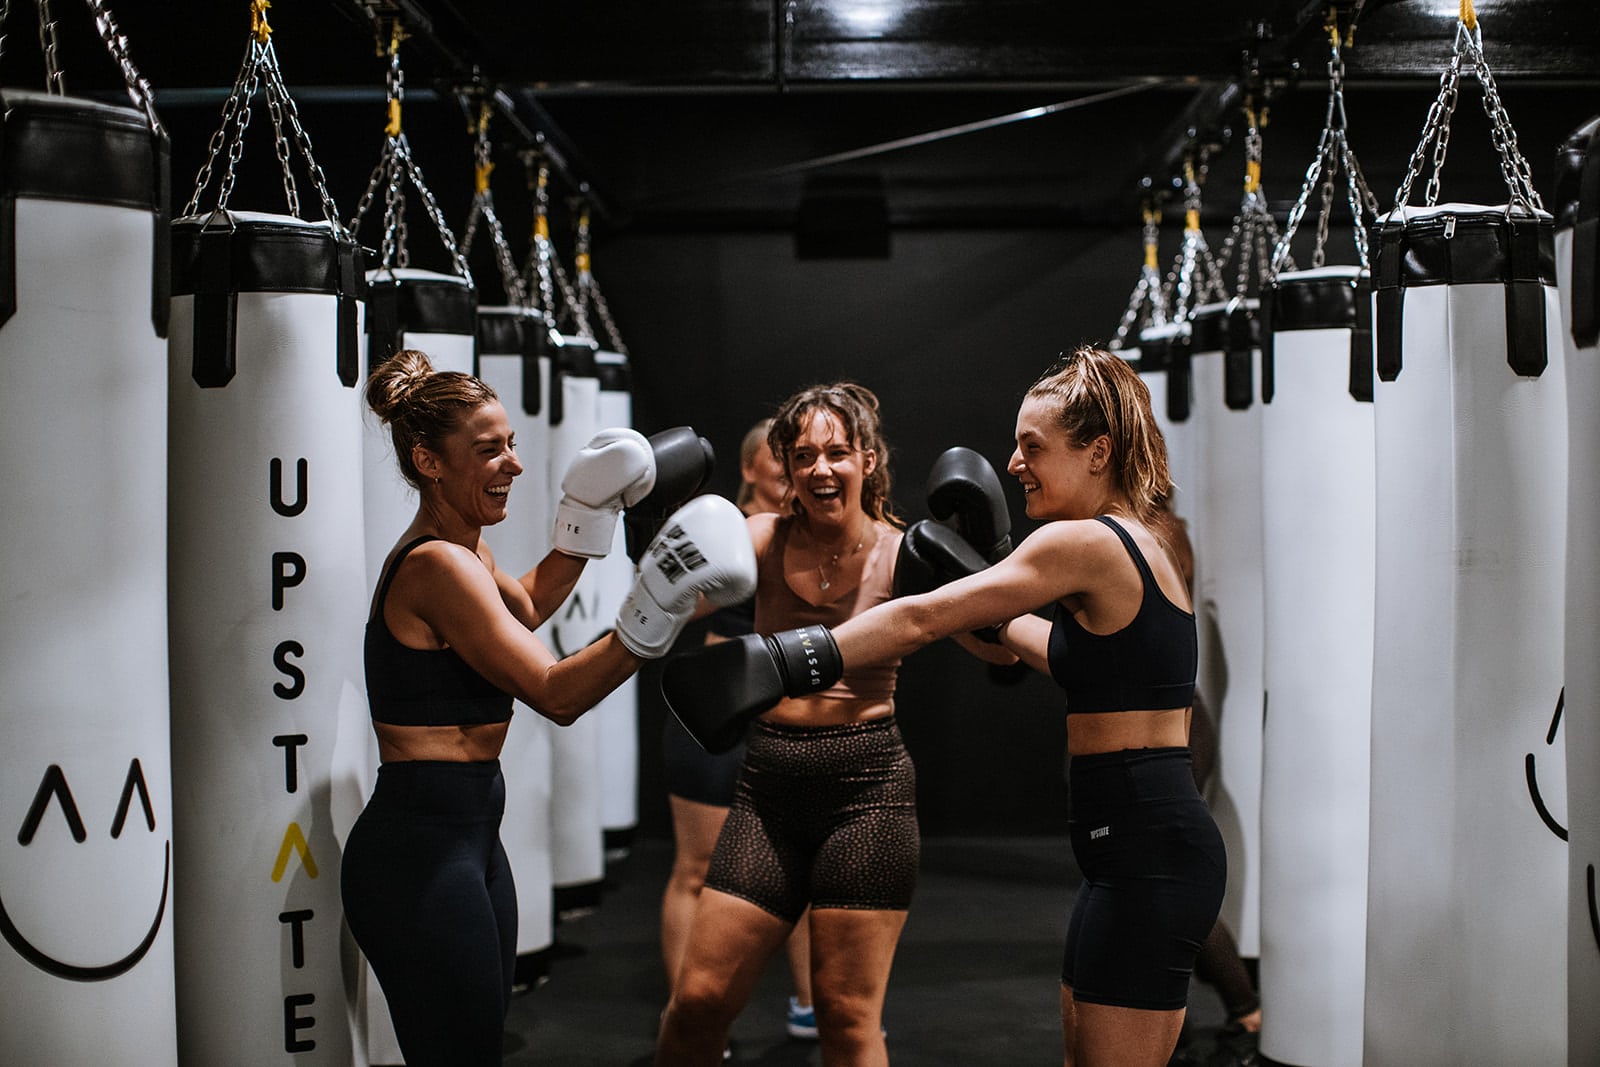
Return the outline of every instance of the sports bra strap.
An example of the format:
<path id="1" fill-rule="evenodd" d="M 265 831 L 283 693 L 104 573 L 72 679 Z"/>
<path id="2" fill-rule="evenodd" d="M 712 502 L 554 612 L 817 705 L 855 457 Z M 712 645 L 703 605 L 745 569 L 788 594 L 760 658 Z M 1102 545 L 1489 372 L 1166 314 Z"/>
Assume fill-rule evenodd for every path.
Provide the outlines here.
<path id="1" fill-rule="evenodd" d="M 433 535 L 422 535 L 405 544 L 395 556 L 382 578 L 374 604 L 371 618 L 375 619 L 381 616 L 388 592 L 400 564 L 413 549 L 426 542 L 441 539 Z"/>
<path id="2" fill-rule="evenodd" d="M 1096 519 L 1112 529 L 1122 541 L 1138 570 L 1146 589 L 1159 586 L 1147 561 L 1130 534 L 1114 519 L 1108 515 L 1098 515 Z"/>

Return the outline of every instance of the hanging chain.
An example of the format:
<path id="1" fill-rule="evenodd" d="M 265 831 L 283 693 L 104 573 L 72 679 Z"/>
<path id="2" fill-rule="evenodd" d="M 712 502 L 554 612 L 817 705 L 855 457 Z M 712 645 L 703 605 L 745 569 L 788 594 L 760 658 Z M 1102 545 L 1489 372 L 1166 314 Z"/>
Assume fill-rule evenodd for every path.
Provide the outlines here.
<path id="1" fill-rule="evenodd" d="M 1143 227 L 1142 231 L 1144 258 L 1139 277 L 1109 346 L 1112 350 L 1122 349 L 1131 337 L 1136 341 L 1144 328 L 1166 325 L 1168 317 L 1164 290 L 1158 264 L 1158 245 L 1160 212 L 1147 201 L 1143 209 Z"/>
<path id="2" fill-rule="evenodd" d="M 1493 142 L 1499 156 L 1501 173 L 1511 194 L 1512 202 L 1519 203 L 1531 214 L 1535 209 L 1543 210 L 1543 202 L 1534 187 L 1530 168 L 1517 143 L 1517 136 L 1499 96 L 1492 73 L 1489 68 L 1481 44 L 1481 30 L 1470 43 L 1469 50 L 1474 62 L 1474 70 L 1483 90 L 1483 106 L 1490 122 Z M 1462 26 L 1458 31 L 1458 35 L 1466 31 Z"/>
<path id="3" fill-rule="evenodd" d="M 522 275 L 526 294 L 537 308 L 542 311 L 552 326 L 555 324 L 555 300 L 548 221 L 548 164 L 540 155 L 528 149 L 522 156 L 526 171 L 533 213 L 529 263 Z"/>
<path id="4" fill-rule="evenodd" d="M 1326 249 L 1337 175 L 1342 167 L 1345 174 L 1345 200 L 1351 211 L 1354 242 L 1362 269 L 1369 269 L 1367 221 L 1378 214 L 1378 204 L 1366 182 L 1349 142 L 1343 89 L 1345 69 L 1340 46 L 1341 39 L 1335 9 L 1329 7 L 1327 23 L 1331 50 L 1328 66 L 1329 94 L 1324 126 L 1316 155 L 1306 173 L 1299 196 L 1288 217 L 1286 227 L 1273 252 L 1271 262 L 1271 276 L 1292 268 L 1289 253 L 1291 242 L 1305 214 L 1313 187 L 1319 192 L 1319 210 L 1316 221 L 1315 239 L 1310 262 L 1312 268 L 1322 267 L 1326 261 Z"/>
<path id="5" fill-rule="evenodd" d="M 85 0 L 94 18 L 97 29 L 123 76 L 127 90 L 135 105 L 143 111 L 153 131 L 159 133 L 164 132 L 164 128 L 154 108 L 154 94 L 150 85 L 133 64 L 128 49 L 127 38 L 121 34 L 111 13 L 100 0 Z M 0 21 L 5 16 L 0 12 Z"/>
<path id="6" fill-rule="evenodd" d="M 37 0 L 39 11 L 39 36 L 41 48 L 44 56 L 47 92 L 56 95 L 65 95 L 64 77 L 59 65 L 57 30 L 56 23 L 51 12 L 49 0 Z"/>
<path id="7" fill-rule="evenodd" d="M 1208 170 L 1203 150 L 1198 164 L 1192 156 L 1184 161 L 1185 227 L 1182 244 L 1172 280 L 1173 297 L 1169 303 L 1173 324 L 1188 322 L 1196 306 L 1225 298 L 1221 267 L 1213 256 L 1201 227 L 1201 187 Z"/>
<path id="8" fill-rule="evenodd" d="M 568 283 L 558 261 L 555 262 L 557 282 L 561 287 L 578 336 L 587 339 L 596 339 L 588 314 L 589 302 L 588 296 L 593 281 L 590 266 L 590 243 L 589 218 L 587 209 L 579 210 L 574 229 L 574 267 L 576 274 L 576 283 Z"/>
<path id="9" fill-rule="evenodd" d="M 475 135 L 474 159 L 475 193 L 460 246 L 462 257 L 470 262 L 471 249 L 480 219 L 487 225 L 508 303 L 517 306 L 527 306 L 528 300 L 525 287 L 494 205 L 490 179 L 494 166 L 488 128 L 492 111 L 487 101 L 481 101 L 477 119 L 470 129 Z"/>
<path id="10" fill-rule="evenodd" d="M 1533 184 L 1530 168 L 1517 143 L 1516 135 L 1500 97 L 1483 51 L 1481 26 L 1474 17 L 1470 24 L 1464 19 L 1457 23 L 1451 62 L 1441 78 L 1441 91 L 1430 111 L 1423 130 L 1423 137 L 1412 157 L 1406 176 L 1396 196 L 1396 207 L 1407 206 L 1412 184 L 1420 174 L 1429 140 L 1434 142 L 1433 171 L 1427 186 L 1425 200 L 1428 207 L 1438 202 L 1439 182 L 1449 136 L 1449 123 L 1458 99 L 1461 68 L 1464 60 L 1470 60 L 1473 72 L 1483 91 L 1483 106 L 1490 123 L 1492 139 L 1499 157 L 1501 173 L 1509 192 L 1509 203 L 1522 207 L 1530 213 L 1543 208 L 1542 201 Z"/>
<path id="11" fill-rule="evenodd" d="M 1257 111 L 1252 102 L 1247 101 L 1245 111 L 1247 122 L 1245 142 L 1246 174 L 1240 211 L 1235 218 L 1221 257 L 1223 271 L 1231 264 L 1235 270 L 1234 298 L 1243 299 L 1250 293 L 1252 277 L 1260 286 L 1270 278 L 1274 256 L 1273 248 L 1279 240 L 1276 224 L 1261 192 L 1261 181 L 1263 150 L 1260 128 L 1266 121 L 1266 110 Z M 1284 262 L 1293 270 L 1293 264 L 1285 245 Z"/>
<path id="12" fill-rule="evenodd" d="M 626 356 L 627 352 L 592 269 L 592 240 L 590 222 L 590 206 L 586 202 L 580 211 L 578 227 L 578 248 L 582 250 L 575 257 L 579 273 L 579 287 L 585 313 L 579 326 L 588 325 L 587 309 L 592 308 L 604 329 L 613 350 Z"/>
<path id="13" fill-rule="evenodd" d="M 214 211 L 226 211 L 234 187 L 251 115 L 251 101 L 258 90 L 263 91 L 274 130 L 274 145 L 290 215 L 300 219 L 300 202 L 291 159 L 293 147 L 298 149 L 317 192 L 323 215 L 336 235 L 346 234 L 321 167 L 317 164 L 310 139 L 300 121 L 296 105 L 285 84 L 265 14 L 268 0 L 251 0 L 252 17 L 245 55 L 235 82 L 223 108 L 222 121 L 210 139 L 207 156 L 198 173 L 194 190 L 183 212 L 187 216 L 196 215 L 219 157 L 227 156 Z"/>
<path id="14" fill-rule="evenodd" d="M 409 266 L 408 233 L 405 218 L 407 205 L 402 184 L 408 179 L 419 194 L 426 213 L 434 224 L 458 275 L 471 284 L 470 271 L 447 222 L 412 155 L 408 139 L 402 128 L 404 77 L 399 60 L 399 45 L 404 36 L 397 23 L 390 36 L 388 49 L 389 65 L 386 73 L 388 116 L 385 129 L 386 141 L 349 227 L 352 233 L 356 232 L 372 203 L 378 188 L 383 185 L 385 196 L 384 228 L 380 265 L 386 269 Z"/>
<path id="15" fill-rule="evenodd" d="M 1432 174 L 1426 186 L 1425 201 L 1428 206 L 1436 204 L 1439 191 L 1439 173 L 1444 161 L 1448 144 L 1450 121 L 1457 102 L 1462 55 L 1458 30 L 1457 47 L 1445 72 L 1441 75 L 1440 90 L 1427 115 L 1420 140 L 1409 162 L 1405 176 L 1396 194 L 1395 204 L 1398 209 L 1407 206 L 1415 180 L 1421 176 L 1430 143 L 1434 145 Z"/>
<path id="16" fill-rule="evenodd" d="M 259 79 L 259 46 L 252 37 L 250 48 L 250 63 L 235 116 L 235 131 L 228 146 L 227 164 L 220 186 L 217 210 L 226 210 L 236 178 L 237 166 L 242 156 L 245 132 L 251 119 L 250 101 L 257 90 Z M 196 202 L 201 192 L 197 189 L 195 197 Z"/>

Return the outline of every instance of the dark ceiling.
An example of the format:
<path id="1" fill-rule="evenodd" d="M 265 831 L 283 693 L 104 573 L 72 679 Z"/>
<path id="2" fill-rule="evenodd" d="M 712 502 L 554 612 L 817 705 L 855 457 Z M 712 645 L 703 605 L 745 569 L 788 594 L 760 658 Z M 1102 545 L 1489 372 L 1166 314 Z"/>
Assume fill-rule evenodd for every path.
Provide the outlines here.
<path id="1" fill-rule="evenodd" d="M 1230 218 L 1243 172 L 1238 121 L 1247 90 L 1270 103 L 1264 185 L 1280 219 L 1297 192 L 1324 121 L 1326 86 L 1325 0 L 1159 0 L 1133 5 L 1035 0 L 710 0 L 277 0 L 268 12 L 280 65 L 344 213 L 352 210 L 382 143 L 385 60 L 377 53 L 378 27 L 403 25 L 407 136 L 449 213 L 470 197 L 470 150 L 457 91 L 471 85 L 496 93 L 499 160 L 535 136 L 559 166 L 563 194 L 588 189 L 601 237 L 610 232 L 718 232 L 791 227 L 806 185 L 844 177 L 881 185 L 893 227 L 1136 226 L 1143 187 L 1169 192 L 1186 146 L 1197 140 L 1216 145 L 1207 217 Z M 1343 21 L 1359 9 L 1357 32 L 1347 54 L 1350 137 L 1382 204 L 1388 207 L 1449 59 L 1460 0 L 1339 0 Z M 1557 140 L 1600 109 L 1600 5 L 1593 0 L 1477 0 L 1490 65 L 1539 187 L 1545 192 Z M 107 0 L 174 138 L 174 191 L 185 199 L 246 48 L 249 0 Z M 1503 199 L 1477 84 L 1466 78 L 1443 185 L 1446 199 Z M 54 0 L 67 91 L 114 95 L 118 80 L 80 3 Z M 42 84 L 32 3 L 12 0 L 0 82 L 29 88 Z M 495 178 L 499 202 L 527 198 L 513 159 Z M 270 145 L 249 150 L 255 166 L 274 171 Z"/>

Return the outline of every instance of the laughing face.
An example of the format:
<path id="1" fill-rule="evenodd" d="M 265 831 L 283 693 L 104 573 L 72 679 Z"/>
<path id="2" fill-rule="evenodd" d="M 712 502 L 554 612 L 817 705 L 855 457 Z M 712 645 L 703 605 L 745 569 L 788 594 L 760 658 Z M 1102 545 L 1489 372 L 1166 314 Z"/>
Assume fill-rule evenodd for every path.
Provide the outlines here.
<path id="1" fill-rule="evenodd" d="M 1075 445 L 1057 419 L 1054 402 L 1046 398 L 1029 397 L 1021 404 L 1016 421 L 1016 447 L 1007 466 L 1008 472 L 1018 479 L 1024 492 L 1027 516 L 1037 520 L 1086 518 L 1096 514 L 1097 496 L 1101 491 L 1092 472 L 1106 461 L 1101 453 L 1104 436 L 1087 446 Z"/>
<path id="2" fill-rule="evenodd" d="M 471 524 L 481 527 L 498 523 L 506 517 L 508 497 L 512 482 L 524 469 L 516 454 L 514 435 L 504 409 L 499 401 L 491 401 L 474 409 L 442 443 L 438 454 L 420 450 L 417 467 L 426 477 L 437 477 L 439 492 L 444 502 Z"/>
<path id="3" fill-rule="evenodd" d="M 839 417 L 829 409 L 817 408 L 806 416 L 788 456 L 789 481 L 798 501 L 810 518 L 832 525 L 850 525 L 861 511 L 862 488 L 866 478 L 876 470 L 876 451 L 861 449 L 853 442 Z"/>

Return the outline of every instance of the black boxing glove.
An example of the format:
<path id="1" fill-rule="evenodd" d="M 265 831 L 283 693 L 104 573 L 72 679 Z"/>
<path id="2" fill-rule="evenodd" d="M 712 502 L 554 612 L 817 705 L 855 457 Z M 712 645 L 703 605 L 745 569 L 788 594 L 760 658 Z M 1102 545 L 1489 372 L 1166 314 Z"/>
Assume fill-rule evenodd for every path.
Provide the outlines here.
<path id="1" fill-rule="evenodd" d="M 1011 553 L 1010 515 L 998 475 L 985 458 L 973 450 L 956 445 L 942 453 L 931 468 L 928 480 L 927 504 L 932 516 L 952 527 L 991 564 Z"/>
<path id="2" fill-rule="evenodd" d="M 768 635 L 750 634 L 669 659 L 662 672 L 662 692 L 670 709 L 691 736 L 709 753 L 723 753 L 735 747 L 744 735 L 748 722 L 787 697 L 804 696 L 829 687 L 841 678 L 844 666 L 832 634 L 826 627 L 815 625 Z"/>
<path id="3" fill-rule="evenodd" d="M 921 519 L 906 530 L 897 558 L 892 585 L 893 596 L 908 596 L 928 592 L 950 582 L 987 569 L 990 565 L 958 532 L 940 523 Z M 998 627 L 990 626 L 973 631 L 973 636 L 992 644 L 999 644 Z"/>
<path id="4" fill-rule="evenodd" d="M 624 509 L 623 516 L 626 555 L 637 564 L 644 552 L 661 528 L 667 517 L 700 491 L 710 478 L 714 464 L 714 451 L 710 442 L 687 426 L 679 426 L 654 434 L 647 439 L 655 460 L 656 474 L 654 485 L 642 499 Z"/>

